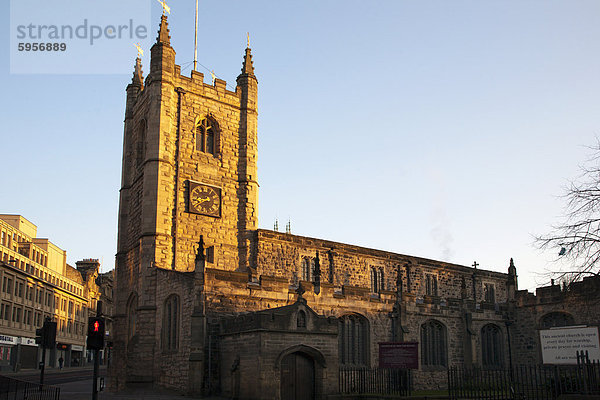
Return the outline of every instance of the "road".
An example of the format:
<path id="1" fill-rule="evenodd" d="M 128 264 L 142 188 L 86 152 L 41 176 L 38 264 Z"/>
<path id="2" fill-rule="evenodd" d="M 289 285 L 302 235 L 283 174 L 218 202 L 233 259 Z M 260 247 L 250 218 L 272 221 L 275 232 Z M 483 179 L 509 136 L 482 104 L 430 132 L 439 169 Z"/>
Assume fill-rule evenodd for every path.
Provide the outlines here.
<path id="1" fill-rule="evenodd" d="M 71 369 L 58 371 L 54 370 L 45 371 L 44 384 L 49 385 L 58 385 L 66 383 L 87 380 L 91 381 L 93 374 L 93 370 L 88 368 L 84 368 L 80 369 Z M 40 371 L 20 372 L 18 375 L 13 377 L 21 380 L 35 383 L 39 383 L 40 379 Z M 105 369 L 101 368 L 99 376 L 101 377 L 105 376 Z"/>
<path id="2" fill-rule="evenodd" d="M 81 368 L 71 368 L 60 370 L 50 369 L 45 373 L 44 384 L 57 386 L 61 389 L 60 400 L 91 400 L 92 382 L 93 370 L 90 366 Z M 113 393 L 106 390 L 99 392 L 98 400 L 177 400 L 192 399 L 195 397 L 186 397 L 170 391 L 153 388 L 137 389 L 129 389 L 119 393 Z M 29 370 L 16 373 L 10 373 L 4 374 L 13 378 L 34 383 L 39 383 L 39 371 Z M 106 368 L 101 366 L 99 374 L 101 378 L 106 376 Z M 216 397 L 211 397 L 212 400 L 222 400 L 222 398 Z"/>

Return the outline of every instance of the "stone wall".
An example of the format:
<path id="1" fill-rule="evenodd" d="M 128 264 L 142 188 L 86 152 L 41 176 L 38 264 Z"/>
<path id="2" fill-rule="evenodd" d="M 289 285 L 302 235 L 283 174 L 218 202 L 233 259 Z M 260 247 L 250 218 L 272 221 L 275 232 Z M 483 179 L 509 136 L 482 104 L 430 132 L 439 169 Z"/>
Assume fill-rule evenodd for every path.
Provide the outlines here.
<path id="1" fill-rule="evenodd" d="M 225 271 L 211 268 L 206 271 L 206 297 L 208 313 L 215 319 L 244 312 L 253 312 L 281 307 L 294 302 L 297 297 L 296 289 L 299 283 L 306 291 L 303 295 L 310 307 L 320 314 L 337 318 L 347 314 L 360 314 L 368 319 L 370 337 L 369 366 L 378 366 L 378 343 L 400 339 L 400 334 L 394 332 L 392 318 L 394 307 L 399 300 L 401 311 L 402 339 L 408 341 L 420 341 L 420 326 L 432 318 L 446 326 L 448 337 L 448 359 L 450 365 L 461 365 L 467 361 L 474 366 L 481 363 L 481 327 L 492 322 L 503 332 L 503 340 L 507 339 L 505 323 L 507 291 L 506 285 L 508 275 L 440 262 L 322 240 L 263 230 L 254 232 L 255 270 L 251 278 L 246 272 Z M 331 276 L 325 276 L 320 282 L 299 280 L 302 257 L 316 256 L 318 252 L 321 271 L 332 271 Z M 416 384 L 431 388 L 446 387 L 446 371 L 421 369 L 414 374 Z M 378 294 L 372 291 L 369 270 L 374 266 L 384 270 L 385 282 Z M 423 280 L 424 273 L 434 273 L 438 278 L 438 295 L 426 295 Z M 496 287 L 496 303 L 483 302 L 483 283 L 494 283 Z M 478 302 L 472 299 L 472 282 L 474 273 Z M 400 295 L 396 280 L 400 269 L 403 291 Z M 508 361 L 508 342 L 502 346 Z M 469 329 L 473 334 L 467 332 L 466 314 L 469 314 Z"/>
<path id="2" fill-rule="evenodd" d="M 542 323 L 544 316 L 554 312 L 563 314 L 575 325 L 584 325 L 600 327 L 600 277 L 588 277 L 579 282 L 575 282 L 567 286 L 554 285 L 538 288 L 535 294 L 525 291 L 517 291 L 516 304 L 511 331 L 514 364 L 538 364 L 542 362 L 542 356 L 540 347 L 539 330 L 543 328 Z"/>
<path id="3" fill-rule="evenodd" d="M 338 391 L 338 324 L 335 318 L 328 318 L 318 315 L 307 306 L 305 299 L 299 298 L 294 304 L 269 310 L 246 314 L 237 317 L 220 320 L 220 336 L 221 391 L 223 395 L 234 398 L 259 399 L 269 400 L 273 399 L 286 400 L 281 398 L 282 360 L 285 356 L 295 353 L 303 354 L 314 360 L 316 398 L 323 398 Z M 304 313 L 306 326 L 297 326 L 298 313 Z"/>

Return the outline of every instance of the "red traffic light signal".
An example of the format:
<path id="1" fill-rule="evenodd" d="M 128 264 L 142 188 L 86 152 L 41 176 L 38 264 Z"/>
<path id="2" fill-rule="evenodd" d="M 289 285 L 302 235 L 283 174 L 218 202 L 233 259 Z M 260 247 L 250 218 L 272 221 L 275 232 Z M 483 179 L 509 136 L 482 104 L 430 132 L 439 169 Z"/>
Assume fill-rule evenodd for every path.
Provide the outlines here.
<path id="1" fill-rule="evenodd" d="M 103 318 L 99 317 L 90 317 L 88 321 L 88 326 L 87 349 L 94 349 L 98 350 L 103 349 L 104 345 L 105 331 L 105 322 Z"/>

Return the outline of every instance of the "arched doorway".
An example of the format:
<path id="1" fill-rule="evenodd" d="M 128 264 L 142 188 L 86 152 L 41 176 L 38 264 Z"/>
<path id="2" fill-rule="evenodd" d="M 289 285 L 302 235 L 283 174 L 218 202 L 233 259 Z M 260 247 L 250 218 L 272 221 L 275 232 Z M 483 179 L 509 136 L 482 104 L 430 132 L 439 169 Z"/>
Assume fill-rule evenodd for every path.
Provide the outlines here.
<path id="1" fill-rule="evenodd" d="M 314 360 L 306 354 L 301 352 L 295 352 L 289 354 L 282 358 L 281 363 L 281 400 L 313 400 L 315 397 L 315 369 Z"/>

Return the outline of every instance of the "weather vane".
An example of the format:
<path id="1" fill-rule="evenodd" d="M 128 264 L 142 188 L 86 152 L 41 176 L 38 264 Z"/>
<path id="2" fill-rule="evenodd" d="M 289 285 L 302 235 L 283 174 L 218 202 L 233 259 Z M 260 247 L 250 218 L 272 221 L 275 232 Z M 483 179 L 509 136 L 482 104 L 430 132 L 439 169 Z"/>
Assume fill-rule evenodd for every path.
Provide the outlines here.
<path id="1" fill-rule="evenodd" d="M 163 9 L 163 16 L 165 13 L 166 12 L 170 14 L 170 8 L 166 3 L 166 1 L 162 0 L 157 0 L 161 5 Z"/>
<path id="2" fill-rule="evenodd" d="M 210 72 L 212 79 L 212 84 L 214 85 L 216 77 L 215 73 L 214 75 L 214 70 Z"/>
<path id="3" fill-rule="evenodd" d="M 250 36 L 248 31 L 247 34 L 247 47 L 250 48 Z"/>
<path id="4" fill-rule="evenodd" d="M 143 55 L 144 54 L 143 49 L 142 49 L 140 44 L 138 43 L 134 44 L 135 48 L 136 47 L 138 54 L 138 58 L 141 58 Z"/>

